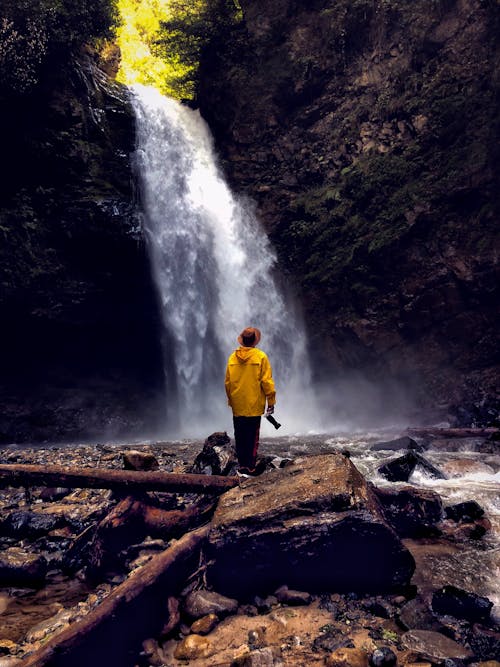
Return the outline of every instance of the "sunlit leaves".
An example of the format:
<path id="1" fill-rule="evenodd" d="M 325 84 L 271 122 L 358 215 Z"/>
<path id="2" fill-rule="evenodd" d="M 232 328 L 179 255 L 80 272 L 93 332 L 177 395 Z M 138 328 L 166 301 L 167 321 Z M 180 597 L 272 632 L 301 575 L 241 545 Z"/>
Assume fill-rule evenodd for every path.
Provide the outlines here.
<path id="1" fill-rule="evenodd" d="M 241 19 L 241 9 L 237 0 L 118 0 L 122 23 L 118 33 L 118 40 L 121 52 L 121 67 L 118 78 L 126 84 L 141 83 L 154 86 L 164 93 L 179 99 L 191 99 L 195 96 L 200 57 L 203 48 L 229 23 L 235 22 Z"/>

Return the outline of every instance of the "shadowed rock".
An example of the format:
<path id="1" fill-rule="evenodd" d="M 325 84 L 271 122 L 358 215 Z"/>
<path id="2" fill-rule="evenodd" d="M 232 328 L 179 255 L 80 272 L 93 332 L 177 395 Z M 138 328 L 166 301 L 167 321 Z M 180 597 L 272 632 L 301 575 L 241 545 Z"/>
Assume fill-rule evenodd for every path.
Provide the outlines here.
<path id="1" fill-rule="evenodd" d="M 450 615 L 456 618 L 465 619 L 471 622 L 488 621 L 493 604 L 488 598 L 477 595 L 451 585 L 447 585 L 439 590 L 434 592 L 432 600 L 432 608 L 434 612 L 440 615 Z"/>
<path id="2" fill-rule="evenodd" d="M 12 547 L 0 553 L 0 585 L 7 586 L 31 587 L 36 588 L 44 584 L 47 569 L 47 560 L 42 556 L 29 553 L 18 547 Z"/>
<path id="3" fill-rule="evenodd" d="M 378 468 L 378 472 L 392 482 L 401 481 L 407 481 L 417 466 L 424 470 L 429 476 L 440 479 L 447 479 L 444 474 L 418 453 L 411 451 L 403 456 L 392 460 Z"/>
<path id="4" fill-rule="evenodd" d="M 401 639 L 404 646 L 418 654 L 421 659 L 428 660 L 434 663 L 441 663 L 446 659 L 454 659 L 465 660 L 472 657 L 472 652 L 451 639 L 437 632 L 422 630 L 411 630 L 404 634 Z"/>
<path id="5" fill-rule="evenodd" d="M 433 491 L 411 487 L 406 487 L 398 489 L 374 489 L 382 506 L 384 516 L 387 521 L 400 537 L 419 537 L 433 535 L 438 531 L 436 525 L 441 519 L 443 510 L 440 496 Z"/>
<path id="6" fill-rule="evenodd" d="M 261 477 L 248 480 L 222 497 L 213 519 L 207 546 L 208 580 L 219 591 L 236 597 L 272 591 L 282 584 L 301 590 L 322 590 L 372 592 L 394 590 L 409 583 L 414 567 L 413 557 L 385 521 L 373 490 L 350 461 L 339 454 L 301 458 L 285 469 L 272 471 Z"/>

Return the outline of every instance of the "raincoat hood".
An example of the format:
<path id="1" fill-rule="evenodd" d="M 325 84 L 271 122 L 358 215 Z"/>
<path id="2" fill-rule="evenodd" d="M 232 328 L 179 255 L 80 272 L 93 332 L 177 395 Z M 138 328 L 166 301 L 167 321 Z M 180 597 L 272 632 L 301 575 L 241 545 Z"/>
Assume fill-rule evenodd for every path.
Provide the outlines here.
<path id="1" fill-rule="evenodd" d="M 260 356 L 259 353 L 255 354 L 257 348 L 251 347 L 246 347 L 242 346 L 235 350 L 235 355 L 240 363 L 245 363 L 252 359 L 253 357 Z"/>

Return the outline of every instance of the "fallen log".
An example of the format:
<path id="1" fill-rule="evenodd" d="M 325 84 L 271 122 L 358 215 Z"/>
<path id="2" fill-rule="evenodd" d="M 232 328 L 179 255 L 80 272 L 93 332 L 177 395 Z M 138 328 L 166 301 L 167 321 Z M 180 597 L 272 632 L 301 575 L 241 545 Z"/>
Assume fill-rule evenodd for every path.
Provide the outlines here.
<path id="1" fill-rule="evenodd" d="M 15 487 L 34 487 L 38 486 L 76 488 L 98 488 L 125 491 L 129 494 L 141 491 L 163 491 L 175 493 L 214 493 L 227 491 L 238 484 L 237 477 L 229 477 L 188 473 L 182 474 L 168 473 L 156 471 L 139 471 L 91 468 L 87 469 L 67 468 L 60 466 L 44 466 L 24 464 L 0 464 L 0 487 L 10 486 Z"/>
<path id="2" fill-rule="evenodd" d="M 407 428 L 406 432 L 414 435 L 419 436 L 447 437 L 465 438 L 474 437 L 486 437 L 500 433 L 500 429 L 495 427 L 471 428 L 450 428 L 428 427 L 416 427 L 414 428 Z"/>
<path id="3" fill-rule="evenodd" d="M 99 578 L 102 573 L 111 570 L 120 563 L 120 553 L 132 543 L 143 540 L 146 535 L 153 537 L 160 537 L 165 540 L 179 537 L 210 519 L 215 509 L 216 501 L 205 496 L 183 509 L 173 510 L 165 510 L 129 496 L 120 501 L 98 525 L 87 548 L 89 553 L 88 557 L 89 575 L 94 578 Z"/>
<path id="4" fill-rule="evenodd" d="M 19 667 L 78 667 L 93 664 L 127 664 L 120 660 L 119 652 L 129 653 L 132 644 L 140 641 L 165 621 L 158 612 L 159 606 L 166 612 L 169 593 L 166 587 L 183 585 L 179 574 L 179 566 L 196 556 L 209 531 L 209 526 L 205 526 L 185 535 L 174 544 L 129 576 L 127 580 L 115 588 L 103 602 L 86 616 L 47 641 L 43 646 L 19 662 Z M 110 662 L 107 662 L 106 652 L 111 652 Z"/>

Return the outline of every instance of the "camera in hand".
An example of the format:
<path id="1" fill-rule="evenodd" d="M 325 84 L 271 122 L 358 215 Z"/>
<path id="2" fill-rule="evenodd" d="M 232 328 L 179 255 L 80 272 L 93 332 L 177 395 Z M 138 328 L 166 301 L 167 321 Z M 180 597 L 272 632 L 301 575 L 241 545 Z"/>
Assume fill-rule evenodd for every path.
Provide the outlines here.
<path id="1" fill-rule="evenodd" d="M 275 418 L 271 415 L 266 415 L 266 419 L 276 428 L 274 429 L 279 429 L 281 426 L 281 424 L 277 422 Z"/>

